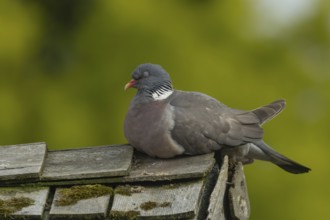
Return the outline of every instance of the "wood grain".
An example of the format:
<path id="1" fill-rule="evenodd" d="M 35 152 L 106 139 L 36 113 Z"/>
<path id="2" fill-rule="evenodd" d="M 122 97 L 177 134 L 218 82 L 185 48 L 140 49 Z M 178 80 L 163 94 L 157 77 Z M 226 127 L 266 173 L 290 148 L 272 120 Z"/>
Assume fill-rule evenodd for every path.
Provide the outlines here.
<path id="1" fill-rule="evenodd" d="M 45 143 L 33 143 L 29 144 L 25 144 L 4 146 L 0 146 L 0 181 L 3 181 L 19 179 L 23 181 L 26 179 L 30 180 L 33 179 L 38 179 L 41 173 L 43 166 L 47 148 Z"/>
<path id="2" fill-rule="evenodd" d="M 87 148 L 73 149 L 48 152 L 45 162 L 45 167 L 40 180 L 66 180 L 81 179 L 122 176 L 128 175 L 132 160 L 133 150 L 131 146 L 125 145 L 120 145 L 118 146 L 106 146 Z"/>

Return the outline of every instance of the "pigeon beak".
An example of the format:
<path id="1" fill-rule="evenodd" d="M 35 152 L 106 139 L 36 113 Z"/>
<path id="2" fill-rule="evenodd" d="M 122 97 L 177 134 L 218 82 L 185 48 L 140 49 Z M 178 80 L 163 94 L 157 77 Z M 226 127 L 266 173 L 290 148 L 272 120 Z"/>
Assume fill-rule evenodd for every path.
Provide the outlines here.
<path id="1" fill-rule="evenodd" d="M 127 83 L 124 88 L 125 91 L 130 88 L 134 86 L 135 85 L 137 81 L 133 79 Z"/>

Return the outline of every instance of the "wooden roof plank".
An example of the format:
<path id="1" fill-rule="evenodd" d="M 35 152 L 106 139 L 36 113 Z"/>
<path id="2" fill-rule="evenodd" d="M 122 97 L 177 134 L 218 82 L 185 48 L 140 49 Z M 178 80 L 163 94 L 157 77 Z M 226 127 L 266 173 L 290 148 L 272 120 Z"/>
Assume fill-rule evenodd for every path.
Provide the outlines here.
<path id="1" fill-rule="evenodd" d="M 187 219 L 192 218 L 197 214 L 199 201 L 201 197 L 204 182 L 201 180 L 198 181 L 194 181 L 182 183 L 178 183 L 159 186 L 150 186 L 142 187 L 140 191 L 127 195 L 119 193 L 116 193 L 116 188 L 113 204 L 110 213 L 111 219 L 121 219 L 124 217 L 130 217 L 135 216 L 139 219 Z M 131 187 L 138 187 L 136 186 L 128 186 Z"/>
<path id="2" fill-rule="evenodd" d="M 0 198 L 1 202 L 0 209 L 0 217 L 8 216 L 9 219 L 42 219 L 47 199 L 49 192 L 49 187 L 0 187 Z"/>
<path id="3" fill-rule="evenodd" d="M 147 181 L 181 180 L 185 179 L 200 178 L 207 176 L 213 167 L 215 162 L 213 153 L 204 155 L 192 156 L 184 156 L 171 159 L 166 159 L 152 158 L 141 153 L 135 152 L 134 155 L 132 165 L 127 176 L 122 176 L 106 177 L 110 174 L 100 172 L 96 165 L 94 170 L 91 171 L 95 172 L 87 178 L 79 179 L 74 179 L 74 177 L 81 177 L 81 175 L 71 176 L 71 179 L 67 178 L 61 179 L 61 175 L 56 178 L 47 178 L 48 174 L 43 174 L 40 184 L 43 185 L 51 185 L 55 186 L 80 184 L 105 183 L 140 182 Z M 44 172 L 48 173 L 47 167 Z M 49 165 L 46 162 L 46 167 Z M 55 170 L 55 165 L 52 165 Z M 95 178 L 96 174 L 98 178 Z"/>
<path id="4" fill-rule="evenodd" d="M 45 160 L 45 167 L 41 177 L 42 181 L 72 180 L 93 178 L 112 177 L 128 175 L 132 160 L 133 150 L 131 146 L 127 145 L 118 145 L 116 146 L 106 146 L 74 149 L 54 151 L 49 151 Z"/>
<path id="5" fill-rule="evenodd" d="M 213 153 L 195 156 L 184 156 L 168 159 L 153 158 L 141 153 L 135 153 L 133 161 L 133 165 L 129 175 L 124 177 L 123 178 L 123 182 L 151 181 L 170 180 L 181 179 L 200 178 L 206 176 L 211 170 L 215 164 L 214 155 Z"/>
<path id="6" fill-rule="evenodd" d="M 110 192 L 91 198 L 83 198 L 73 202 L 73 204 L 62 204 L 58 202 L 62 199 L 61 190 L 68 188 L 56 188 L 56 189 L 52 205 L 49 214 L 50 219 L 105 219 L 107 214 L 109 204 L 112 193 L 112 187 L 108 187 L 110 190 Z M 73 198 L 79 197 L 83 197 L 89 194 L 92 196 L 98 194 L 93 191 L 94 187 L 99 185 L 85 185 L 83 189 L 76 190 L 76 194 L 82 193 L 79 195 L 72 195 Z M 87 190 L 92 190 L 91 192 L 80 192 Z M 100 186 L 105 188 L 106 186 Z"/>
<path id="7" fill-rule="evenodd" d="M 244 172 L 243 166 L 241 162 L 239 162 L 235 167 L 235 169 L 232 180 L 232 184 L 229 187 L 229 191 L 228 195 L 229 199 L 232 218 L 235 219 L 244 220 L 249 219 L 250 213 L 250 204 L 247 189 Z"/>
<path id="8" fill-rule="evenodd" d="M 42 170 L 47 149 L 46 144 L 42 142 L 38 143 L 34 143 L 16 145 L 0 146 L 0 181 L 5 181 L 17 179 L 23 181 L 26 179 L 38 179 L 40 175 Z"/>
<path id="9" fill-rule="evenodd" d="M 208 209 L 208 213 L 209 213 L 207 217 L 208 220 L 225 220 L 224 207 L 224 199 L 227 186 L 228 174 L 228 156 L 225 156 L 223 160 L 223 161 L 219 174 L 216 184 L 210 197 L 210 203 Z"/>

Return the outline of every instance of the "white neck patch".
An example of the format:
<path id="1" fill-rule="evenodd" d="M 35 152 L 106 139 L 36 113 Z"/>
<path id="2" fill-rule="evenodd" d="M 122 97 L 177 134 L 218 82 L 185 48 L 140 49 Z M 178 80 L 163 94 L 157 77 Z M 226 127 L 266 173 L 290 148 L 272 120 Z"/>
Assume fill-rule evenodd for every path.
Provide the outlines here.
<path id="1" fill-rule="evenodd" d="M 170 96 L 173 92 L 173 90 L 166 90 L 160 89 L 158 90 L 153 93 L 152 92 L 152 96 L 155 101 L 162 100 L 163 100 Z"/>

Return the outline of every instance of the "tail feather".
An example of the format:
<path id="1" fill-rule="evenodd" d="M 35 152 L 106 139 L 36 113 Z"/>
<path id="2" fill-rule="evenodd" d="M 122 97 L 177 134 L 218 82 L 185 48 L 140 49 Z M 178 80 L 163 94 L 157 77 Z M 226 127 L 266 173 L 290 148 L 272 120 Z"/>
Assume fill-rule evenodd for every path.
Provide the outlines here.
<path id="1" fill-rule="evenodd" d="M 251 111 L 257 116 L 257 117 L 260 121 L 260 125 L 261 125 L 270 120 L 280 113 L 285 107 L 286 103 L 285 104 L 285 100 L 281 99 L 264 106 L 263 106 Z"/>
<path id="2" fill-rule="evenodd" d="M 277 152 L 265 143 L 265 142 L 261 140 L 254 143 L 254 144 L 258 146 L 264 153 L 270 157 L 270 161 L 281 168 L 291 173 L 297 174 L 309 172 L 311 169 L 292 160 L 288 158 Z"/>

